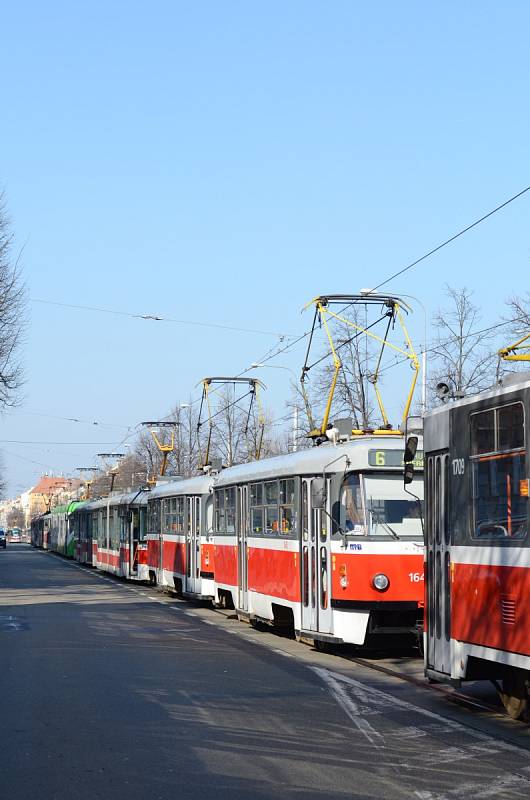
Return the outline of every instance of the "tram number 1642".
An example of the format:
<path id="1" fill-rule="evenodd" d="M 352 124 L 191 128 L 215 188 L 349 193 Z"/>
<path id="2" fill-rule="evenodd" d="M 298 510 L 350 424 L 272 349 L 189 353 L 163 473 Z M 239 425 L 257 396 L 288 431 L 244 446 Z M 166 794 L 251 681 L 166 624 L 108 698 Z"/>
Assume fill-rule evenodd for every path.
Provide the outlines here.
<path id="1" fill-rule="evenodd" d="M 408 574 L 410 582 L 417 583 L 424 581 L 424 573 L 422 572 L 410 572 Z"/>

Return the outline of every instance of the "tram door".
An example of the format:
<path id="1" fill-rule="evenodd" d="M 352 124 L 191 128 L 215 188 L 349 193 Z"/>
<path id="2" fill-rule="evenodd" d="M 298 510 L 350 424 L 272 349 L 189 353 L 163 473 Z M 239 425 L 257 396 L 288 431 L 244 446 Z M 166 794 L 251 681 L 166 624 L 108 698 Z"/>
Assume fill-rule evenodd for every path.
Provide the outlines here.
<path id="1" fill-rule="evenodd" d="M 303 479 L 301 486 L 301 534 L 300 549 L 301 587 L 301 630 L 323 633 L 332 633 L 331 576 L 330 520 L 322 509 L 311 508 L 311 479 Z"/>
<path id="2" fill-rule="evenodd" d="M 238 498 L 238 519 L 236 523 L 237 537 L 238 571 L 238 609 L 244 611 L 248 611 L 248 553 L 247 540 L 249 523 L 248 486 L 243 486 L 237 488 Z"/>
<path id="3" fill-rule="evenodd" d="M 164 574 L 163 570 L 164 560 L 164 537 L 163 533 L 166 525 L 166 516 L 170 506 L 168 498 L 155 501 L 158 505 L 157 524 L 158 528 L 157 532 L 158 536 L 158 570 L 157 581 L 160 585 L 164 585 Z"/>
<path id="4" fill-rule="evenodd" d="M 123 576 L 128 577 L 130 573 L 130 561 L 131 539 L 131 519 L 128 511 L 120 511 L 116 520 L 115 518 L 115 524 L 119 525 L 119 574 Z"/>
<path id="5" fill-rule="evenodd" d="M 186 541 L 186 591 L 192 593 L 200 593 L 200 525 L 201 521 L 200 508 L 200 498 L 194 497 L 188 497 L 188 525 Z"/>
<path id="6" fill-rule="evenodd" d="M 92 565 L 93 559 L 93 536 L 92 513 L 83 513 L 81 523 L 83 531 L 83 537 L 86 550 L 85 555 L 86 563 Z"/>
<path id="7" fill-rule="evenodd" d="M 447 451 L 427 456 L 427 490 L 426 505 L 428 512 L 426 523 L 427 543 L 427 617 L 426 621 L 427 633 L 427 667 L 436 671 L 446 673 L 451 673 L 450 656 L 450 625 L 451 621 L 450 602 L 450 541 L 449 508 L 449 456 Z"/>
<path id="8" fill-rule="evenodd" d="M 138 565 L 138 547 L 140 536 L 140 509 L 133 509 L 130 513 L 129 553 L 129 575 L 137 575 Z"/>

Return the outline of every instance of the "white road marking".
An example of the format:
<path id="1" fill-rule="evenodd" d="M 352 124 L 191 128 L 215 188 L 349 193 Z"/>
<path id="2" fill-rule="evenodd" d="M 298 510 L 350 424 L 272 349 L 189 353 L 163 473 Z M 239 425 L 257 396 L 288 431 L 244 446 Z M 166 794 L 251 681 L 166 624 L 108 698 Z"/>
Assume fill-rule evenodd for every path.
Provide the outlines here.
<path id="1" fill-rule="evenodd" d="M 331 693 L 339 705 L 359 730 L 372 745 L 378 749 L 381 749 L 385 747 L 384 737 L 374 729 L 366 719 L 362 715 L 358 706 L 346 692 L 339 682 L 328 670 L 323 670 L 319 668 L 312 668 L 324 679 L 328 686 Z"/>
<path id="2" fill-rule="evenodd" d="M 340 705 L 344 705 L 345 713 L 350 717 L 350 710 L 347 704 L 351 699 L 341 684 L 351 687 L 369 702 L 377 701 L 382 702 L 385 708 L 392 707 L 417 714 L 444 726 L 446 730 L 458 731 L 468 737 L 472 737 L 488 744 L 490 753 L 494 750 L 503 750 L 528 756 L 528 751 L 524 748 L 501 740 L 451 719 L 380 690 L 362 683 L 356 679 L 319 667 L 309 666 L 330 688 L 331 692 Z"/>
<path id="3" fill-rule="evenodd" d="M 458 800 L 458 798 L 466 798 L 466 800 L 483 800 L 486 798 L 496 798 L 503 796 L 502 792 L 518 789 L 524 789 L 527 793 L 527 797 L 530 790 L 530 776 L 521 773 L 526 773 L 530 772 L 530 768 L 524 768 L 519 773 L 509 774 L 503 776 L 499 776 L 496 780 L 487 782 L 487 784 L 481 783 L 465 783 L 454 789 L 442 793 L 425 791 L 415 791 L 414 796 L 421 800 Z"/>

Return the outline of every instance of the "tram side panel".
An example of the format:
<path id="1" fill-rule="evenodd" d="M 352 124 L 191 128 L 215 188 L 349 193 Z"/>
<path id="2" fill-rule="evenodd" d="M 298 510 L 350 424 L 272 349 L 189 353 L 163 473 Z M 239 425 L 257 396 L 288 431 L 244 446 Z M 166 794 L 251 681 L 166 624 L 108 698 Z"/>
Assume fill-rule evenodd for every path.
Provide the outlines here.
<path id="1" fill-rule="evenodd" d="M 270 476 L 261 481 L 215 487 L 215 575 L 216 599 L 221 602 L 231 601 L 241 616 L 274 621 L 290 612 L 295 631 L 305 637 L 364 645 L 368 634 L 417 634 L 423 618 L 423 547 L 419 507 L 404 494 L 398 473 L 352 474 L 351 483 L 357 482 L 360 494 L 377 491 L 378 517 L 382 522 L 376 527 L 371 511 L 368 519 L 364 499 L 358 506 L 359 519 L 350 519 L 346 536 L 339 509 L 343 504 L 343 471 L 328 479 L 328 509 L 313 508 L 311 504 L 311 475 L 276 479 L 273 463 Z M 383 522 L 391 514 L 398 515 L 400 535 Z M 221 476 L 221 482 L 229 482 L 230 475 L 229 470 Z M 330 457 L 323 452 L 321 457 L 325 462 Z M 421 493 L 421 479 L 416 490 Z M 367 469 L 363 460 L 359 465 Z"/>
<path id="2" fill-rule="evenodd" d="M 212 517 L 211 478 L 201 476 L 163 484 L 155 488 L 148 502 L 148 530 L 146 560 L 148 577 L 152 581 L 190 597 L 199 599 L 214 598 L 215 546 L 212 535 Z"/>
<path id="3" fill-rule="evenodd" d="M 530 681 L 530 545 L 528 533 L 528 453 L 530 418 L 529 387 L 527 383 L 518 389 L 498 388 L 431 413 L 426 419 L 425 432 L 427 471 L 427 565 L 429 582 L 427 597 L 426 673 L 439 680 L 498 679 L 508 686 L 519 686 L 518 694 L 524 693 L 524 683 Z"/>

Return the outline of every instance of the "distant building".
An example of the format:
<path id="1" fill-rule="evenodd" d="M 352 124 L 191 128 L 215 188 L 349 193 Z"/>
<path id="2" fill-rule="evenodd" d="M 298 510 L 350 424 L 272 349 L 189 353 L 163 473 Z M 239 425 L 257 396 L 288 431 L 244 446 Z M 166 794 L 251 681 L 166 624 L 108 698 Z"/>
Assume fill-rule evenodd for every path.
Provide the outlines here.
<path id="1" fill-rule="evenodd" d="M 42 476 L 36 486 L 29 491 L 29 518 L 32 519 L 36 516 L 47 511 L 55 506 L 64 504 L 78 498 L 83 483 L 80 479 L 48 476 Z"/>

